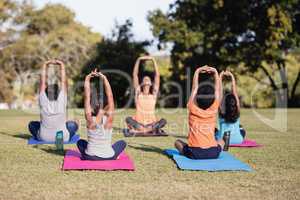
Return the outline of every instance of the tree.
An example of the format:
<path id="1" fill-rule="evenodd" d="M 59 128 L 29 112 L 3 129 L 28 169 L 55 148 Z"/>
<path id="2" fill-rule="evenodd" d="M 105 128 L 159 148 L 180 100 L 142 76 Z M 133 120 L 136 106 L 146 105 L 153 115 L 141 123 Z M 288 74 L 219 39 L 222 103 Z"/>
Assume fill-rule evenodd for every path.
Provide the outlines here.
<path id="1" fill-rule="evenodd" d="M 10 71 L 14 76 L 14 83 L 18 83 L 17 85 L 19 89 L 17 93 L 18 95 L 17 99 L 21 101 L 23 100 L 24 90 L 28 85 L 34 86 L 38 79 L 39 70 L 45 60 L 56 58 L 61 59 L 67 66 L 69 80 L 72 80 L 81 70 L 84 63 L 91 58 L 96 44 L 101 40 L 101 35 L 93 33 L 86 27 L 75 21 L 75 14 L 67 8 L 59 4 L 49 4 L 40 10 L 30 5 L 22 5 L 22 10 L 15 19 L 15 24 L 22 25 L 23 28 L 19 31 L 17 40 L 12 44 L 4 48 L 1 52 L 1 57 L 0 62 L 6 72 Z"/>
<path id="2" fill-rule="evenodd" d="M 188 67 L 194 70 L 196 66 L 207 64 L 218 67 L 220 69 L 232 66 L 236 66 L 242 63 L 247 67 L 245 73 L 253 72 L 262 70 L 268 78 L 271 86 L 273 90 L 277 91 L 279 102 L 283 106 L 286 101 L 285 97 L 289 94 L 289 101 L 295 98 L 295 94 L 286 90 L 297 87 L 299 81 L 295 81 L 293 86 L 289 86 L 286 70 L 286 54 L 299 46 L 299 16 L 299 0 L 277 0 L 255 1 L 243 0 L 239 1 L 227 0 L 178 0 L 171 4 L 169 10 L 166 14 L 158 10 L 153 11 L 149 14 L 148 19 L 152 26 L 152 31 L 154 35 L 160 41 L 160 45 L 170 43 L 174 46 L 172 48 L 173 75 L 174 79 L 184 84 L 185 77 L 181 76 Z M 276 83 L 273 74 L 279 71 L 281 79 L 280 84 Z M 272 67 L 267 68 L 265 63 Z"/>
<path id="3" fill-rule="evenodd" d="M 11 37 L 13 32 L 13 30 L 4 27 L 6 24 L 13 20 L 14 14 L 15 14 L 17 10 L 17 6 L 16 2 L 9 0 L 0 0 L 0 52 L 8 45 L 12 43 L 13 42 L 13 38 Z M 13 98 L 12 99 L 13 96 L 11 84 L 13 78 L 10 73 L 5 73 L 2 66 L 0 69 L 0 80 L 1 78 L 0 87 L 0 102 L 12 102 Z"/>
<path id="4" fill-rule="evenodd" d="M 118 106 L 123 107 L 128 102 L 131 86 L 131 76 L 134 64 L 136 59 L 142 54 L 146 53 L 145 47 L 149 45 L 149 42 L 145 41 L 135 41 L 134 36 L 131 31 L 132 25 L 131 20 L 126 20 L 125 24 L 117 24 L 112 32 L 112 36 L 104 39 L 99 43 L 98 43 L 96 51 L 97 51 L 96 56 L 89 61 L 76 80 L 84 80 L 84 76 L 91 72 L 91 70 L 97 67 L 101 70 L 108 71 L 111 73 L 107 73 L 110 83 L 113 89 L 114 96 Z M 77 96 L 77 105 L 82 106 L 82 95 Z M 79 91 L 83 89 L 78 88 Z M 126 79 L 129 78 L 130 80 Z"/>

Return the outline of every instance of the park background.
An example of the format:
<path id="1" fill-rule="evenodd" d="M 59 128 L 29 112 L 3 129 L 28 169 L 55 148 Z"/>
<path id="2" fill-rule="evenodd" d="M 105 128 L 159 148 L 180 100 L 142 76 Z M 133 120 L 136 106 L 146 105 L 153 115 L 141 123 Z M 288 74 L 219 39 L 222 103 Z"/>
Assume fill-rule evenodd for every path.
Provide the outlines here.
<path id="1" fill-rule="evenodd" d="M 299 109 L 286 107 L 299 107 L 300 52 L 299 48 L 300 18 L 300 0 L 162 0 L 158 1 L 148 0 L 105 1 L 93 0 L 51 0 L 49 5 L 47 0 L 26 1 L 0 0 L 0 108 L 9 109 L 0 111 L 0 200 L 27 199 L 151 199 L 237 199 L 299 199 L 300 193 L 300 136 Z M 121 129 L 125 127 L 124 118 L 134 114 L 134 109 L 121 109 L 132 93 L 127 80 L 122 76 L 106 73 L 112 85 L 117 108 L 114 119 L 113 130 L 113 142 L 121 139 L 127 142 L 126 153 L 134 160 L 135 172 L 121 171 L 106 172 L 93 170 L 79 171 L 62 171 L 64 152 L 59 151 L 52 145 L 40 145 L 30 146 L 26 143 L 31 136 L 28 130 L 28 122 L 40 120 L 37 99 L 40 69 L 46 59 L 58 58 L 66 62 L 69 87 L 68 117 L 80 121 L 79 136 L 86 140 L 86 127 L 82 105 L 82 89 L 80 85 L 85 75 L 95 66 L 103 70 L 114 70 L 131 76 L 132 68 L 137 57 L 147 52 L 156 57 L 159 64 L 162 78 L 160 100 L 165 98 L 165 105 L 158 104 L 157 115 L 168 120 L 166 130 L 171 136 L 162 138 L 124 138 Z M 206 65 L 215 66 L 219 71 L 229 67 L 237 77 L 238 91 L 244 108 L 241 111 L 241 123 L 246 131 L 246 137 L 264 146 L 260 148 L 230 148 L 228 152 L 251 167 L 253 172 L 228 171 L 224 172 L 188 171 L 179 170 L 173 160 L 165 155 L 164 150 L 173 147 L 175 139 L 186 140 L 188 131 L 188 116 L 186 108 L 177 108 L 176 98 L 180 89 L 186 92 L 182 97 L 184 106 L 188 97 L 191 77 L 197 66 Z M 147 64 L 143 67 L 146 74 L 151 70 L 151 66 Z M 77 148 L 74 144 L 64 146 L 65 150 Z M 88 21 L 85 17 L 93 19 Z"/>
<path id="2" fill-rule="evenodd" d="M 73 92 L 69 96 L 69 107 L 82 107 L 82 81 L 85 75 L 95 67 L 105 70 L 115 70 L 123 72 L 131 76 L 134 63 L 138 56 L 148 53 L 155 56 L 159 63 L 162 80 L 160 98 L 165 100 L 159 107 L 181 107 L 185 105 L 190 89 L 191 77 L 197 67 L 207 64 L 215 67 L 219 70 L 228 69 L 232 70 L 237 78 L 240 98 L 243 106 L 248 107 L 266 108 L 271 107 L 300 107 L 300 93 L 299 89 L 300 75 L 300 52 L 299 48 L 300 34 L 300 4 L 298 0 L 265 1 L 226 1 L 220 0 L 204 1 L 171 1 L 163 3 L 156 3 L 154 8 L 138 15 L 134 11 L 152 4 L 147 1 L 142 2 L 130 0 L 125 3 L 112 2 L 108 4 L 120 12 L 113 21 L 103 19 L 104 12 L 99 20 L 99 28 L 102 22 L 106 32 L 102 34 L 94 28 L 84 24 L 77 19 L 76 15 L 81 15 L 65 5 L 77 3 L 68 1 L 46 3 L 46 1 L 24 1 L 0 0 L 0 7 L 0 80 L 0 103 L 2 108 L 29 108 L 36 107 L 39 78 L 39 71 L 43 62 L 49 59 L 58 58 L 66 63 L 69 82 L 69 90 Z M 117 107 L 122 108 L 127 102 L 132 93 L 130 82 L 118 74 L 108 74 L 113 90 Z M 122 7 L 128 7 L 138 24 L 143 23 L 137 31 L 132 18 L 117 20 L 122 16 Z M 179 103 L 175 94 L 178 94 L 179 87 L 184 92 Z M 105 3 L 98 3 L 94 5 L 99 7 L 99 13 L 105 9 Z M 89 14 L 97 22 L 97 8 Z M 145 65 L 145 73 L 151 69 Z M 107 25 L 110 21 L 110 30 Z M 134 32 L 138 33 L 137 37 Z"/>

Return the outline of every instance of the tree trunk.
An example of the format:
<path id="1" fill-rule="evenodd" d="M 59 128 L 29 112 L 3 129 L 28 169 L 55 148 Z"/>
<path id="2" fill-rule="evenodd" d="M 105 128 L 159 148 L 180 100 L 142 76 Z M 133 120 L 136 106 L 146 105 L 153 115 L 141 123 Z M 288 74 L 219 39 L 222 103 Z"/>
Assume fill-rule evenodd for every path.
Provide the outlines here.
<path id="1" fill-rule="evenodd" d="M 289 106 L 298 106 L 297 104 L 296 93 L 297 87 L 300 81 L 300 68 L 299 70 L 297 76 L 292 88 L 291 93 L 289 100 Z"/>
<path id="2" fill-rule="evenodd" d="M 281 87 L 278 92 L 279 93 L 278 95 L 279 99 L 277 99 L 277 103 L 276 101 L 277 107 L 287 107 L 288 103 L 288 97 L 289 93 L 288 80 L 286 70 L 285 62 L 282 60 L 276 62 L 277 64 L 278 69 L 280 74 L 281 82 Z"/>
<path id="3" fill-rule="evenodd" d="M 280 88 L 277 86 L 274 80 L 269 72 L 264 66 L 260 66 L 261 68 L 268 78 L 270 82 L 270 86 L 272 87 L 273 91 L 275 94 L 276 101 L 275 102 L 275 107 L 280 108 L 288 107 L 287 106 L 287 95 L 288 95 L 287 91 L 285 87 L 286 85 L 284 82 L 284 80 L 287 80 L 286 75 L 286 74 L 284 71 L 280 72 L 282 77 L 282 83 Z"/>

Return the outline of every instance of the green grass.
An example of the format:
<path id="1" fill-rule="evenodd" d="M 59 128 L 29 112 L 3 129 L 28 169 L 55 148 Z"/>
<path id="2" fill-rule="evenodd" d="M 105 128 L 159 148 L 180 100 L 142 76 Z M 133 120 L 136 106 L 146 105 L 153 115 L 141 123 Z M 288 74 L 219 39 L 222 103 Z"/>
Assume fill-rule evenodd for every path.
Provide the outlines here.
<path id="1" fill-rule="evenodd" d="M 15 199 L 119 199 L 206 199 L 211 200 L 226 199 L 300 199 L 300 145 L 299 122 L 300 110 L 294 109 L 288 111 L 288 130 L 284 132 L 279 132 L 265 125 L 253 114 L 252 110 L 242 110 L 241 121 L 247 132 L 247 137 L 253 139 L 265 146 L 263 148 L 243 149 L 231 148 L 230 152 L 253 168 L 255 172 L 204 172 L 182 171 L 177 168 L 173 161 L 163 154 L 163 149 L 172 147 L 176 138 L 185 139 L 187 127 L 186 123 L 187 115 L 186 110 L 182 109 L 174 113 L 165 114 L 160 110 L 159 115 L 167 119 L 169 123 L 167 127 L 172 136 L 164 138 L 125 138 L 129 145 L 125 151 L 134 159 L 136 169 L 134 172 L 118 171 L 107 172 L 99 171 L 61 171 L 63 156 L 56 153 L 53 146 L 49 145 L 31 146 L 27 145 L 28 132 L 27 125 L 30 120 L 38 120 L 40 115 L 18 111 L 0 111 L 0 199 L 6 200 Z M 123 139 L 119 129 L 124 127 L 124 119 L 126 115 L 132 114 L 134 110 L 127 110 L 116 115 L 114 126 L 114 140 Z M 72 110 L 69 114 L 70 118 L 81 119 L 81 127 L 80 131 L 81 137 L 86 138 L 85 126 L 81 110 Z M 260 113 L 271 118 L 274 112 L 270 110 L 259 110 Z M 75 145 L 68 145 L 67 148 L 75 148 Z M 175 110 L 166 110 L 170 112 Z"/>

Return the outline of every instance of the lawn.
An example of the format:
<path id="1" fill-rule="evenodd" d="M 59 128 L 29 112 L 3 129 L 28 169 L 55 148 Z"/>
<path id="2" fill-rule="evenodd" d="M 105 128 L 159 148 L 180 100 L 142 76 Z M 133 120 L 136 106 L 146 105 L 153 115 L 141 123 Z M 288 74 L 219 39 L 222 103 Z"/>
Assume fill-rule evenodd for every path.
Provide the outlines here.
<path id="1" fill-rule="evenodd" d="M 227 199 L 300 199 L 300 125 L 299 120 L 300 110 L 292 109 L 288 111 L 288 130 L 284 132 L 279 132 L 262 123 L 251 110 L 243 110 L 241 116 L 242 123 L 247 132 L 247 137 L 253 139 L 265 146 L 261 148 L 247 149 L 230 149 L 231 153 L 241 160 L 247 163 L 253 168 L 255 172 L 206 172 L 182 171 L 177 168 L 173 161 L 163 154 L 163 149 L 172 147 L 176 138 L 186 139 L 187 126 L 186 122 L 187 114 L 185 109 L 176 111 L 172 110 L 159 111 L 159 115 L 167 119 L 169 123 L 167 129 L 171 136 L 163 138 L 125 138 L 128 144 L 126 152 L 134 159 L 136 170 L 132 172 L 120 171 L 105 172 L 101 171 L 61 171 L 63 156 L 55 151 L 53 145 L 27 146 L 27 140 L 30 136 L 26 126 L 30 120 L 39 120 L 39 115 L 32 112 L 10 111 L 0 111 L 0 160 L 1 164 L 0 181 L 0 199 L 6 200 L 15 199 L 101 199 L 206 199 L 210 200 Z M 117 113 L 114 124 L 114 140 L 124 139 L 119 130 L 124 127 L 124 119 L 126 115 L 133 114 L 133 109 Z M 69 110 L 69 118 L 80 119 L 81 123 L 80 136 L 86 138 L 84 118 L 81 110 Z M 261 114 L 270 118 L 275 114 L 272 110 L 258 110 Z M 75 148 L 75 145 L 67 145 L 66 148 Z"/>

